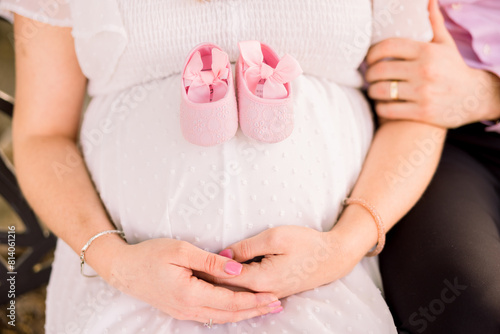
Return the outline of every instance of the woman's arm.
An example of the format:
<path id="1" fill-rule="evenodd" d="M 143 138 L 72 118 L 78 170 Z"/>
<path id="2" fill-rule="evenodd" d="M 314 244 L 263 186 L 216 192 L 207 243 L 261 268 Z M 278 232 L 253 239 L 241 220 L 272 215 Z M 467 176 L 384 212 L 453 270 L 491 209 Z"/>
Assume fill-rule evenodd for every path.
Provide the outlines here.
<path id="1" fill-rule="evenodd" d="M 383 123 L 377 131 L 360 176 L 352 192 L 351 197 L 364 199 L 375 207 L 382 218 L 387 231 L 399 221 L 416 203 L 430 182 L 440 158 L 446 134 L 445 129 L 422 123 L 407 121 L 389 121 Z M 377 229 L 373 218 L 366 209 L 358 205 L 349 205 L 343 212 L 337 224 L 332 231 L 348 243 L 347 248 L 360 260 L 377 241 Z"/>
<path id="2" fill-rule="evenodd" d="M 345 276 L 367 253 L 377 243 L 377 229 L 373 218 L 362 206 L 350 205 L 342 213 L 337 223 L 330 232 L 320 232 L 306 227 L 292 226 L 285 226 L 269 229 L 251 238 L 243 240 L 228 247 L 233 259 L 243 262 L 258 256 L 266 256 L 262 261 L 244 265 L 241 276 L 228 279 L 216 279 L 203 275 L 204 278 L 223 284 L 237 285 L 256 291 L 267 291 L 275 294 L 280 298 L 323 285 Z M 420 197 L 431 179 L 439 160 L 444 141 L 446 130 L 422 123 L 406 121 L 391 121 L 383 124 L 377 131 L 358 180 L 350 196 L 363 198 L 377 209 L 384 223 L 386 230 L 390 229 L 403 215 L 407 213 Z"/>
<path id="3" fill-rule="evenodd" d="M 16 170 L 21 188 L 35 211 L 54 233 L 63 240 L 78 254 L 85 243 L 96 233 L 114 228 L 93 186 L 76 143 L 86 82 L 76 58 L 73 39 L 69 28 L 59 28 L 39 23 L 35 25 L 27 18 L 15 16 L 17 88 L 13 127 L 14 154 Z M 135 245 L 129 245 L 114 233 L 96 239 L 86 253 L 86 260 L 103 278 L 119 289 L 177 318 L 206 322 L 211 317 L 215 323 L 234 322 L 267 313 L 276 308 L 267 305 L 277 300 L 274 295 L 236 292 L 214 286 L 195 278 L 191 269 L 210 273 L 219 277 L 232 277 L 238 274 L 240 265 L 223 257 L 203 251 L 185 242 L 169 239 L 154 239 Z M 23 36 L 24 31 L 30 31 L 30 36 Z"/>
<path id="4" fill-rule="evenodd" d="M 73 41 L 69 28 L 59 28 L 43 24 L 30 25 L 29 20 L 21 16 L 16 16 L 14 30 L 16 38 L 16 100 L 13 124 L 14 159 L 17 177 L 24 194 L 36 213 L 58 237 L 63 239 L 77 254 L 90 237 L 102 231 L 114 229 L 94 189 L 76 144 L 83 101 L 86 85 L 86 80 L 79 67 L 75 53 Z M 111 251 L 117 246 L 125 245 L 124 241 L 116 235 L 108 235 L 96 240 L 86 255 L 88 262 L 99 272 L 103 272 L 110 257 L 94 256 L 98 253 Z M 26 27 L 38 27 L 33 35 L 23 36 Z"/>

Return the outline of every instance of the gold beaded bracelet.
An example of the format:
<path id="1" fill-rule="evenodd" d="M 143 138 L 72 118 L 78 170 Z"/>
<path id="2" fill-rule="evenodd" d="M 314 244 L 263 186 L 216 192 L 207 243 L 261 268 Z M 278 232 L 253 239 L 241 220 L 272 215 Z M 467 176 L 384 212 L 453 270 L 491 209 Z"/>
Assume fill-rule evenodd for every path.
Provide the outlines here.
<path id="1" fill-rule="evenodd" d="M 383 249 L 385 244 L 385 228 L 382 220 L 380 216 L 374 207 L 363 199 L 359 198 L 347 198 L 343 201 L 345 206 L 352 204 L 357 204 L 363 207 L 370 213 L 373 218 L 375 222 L 377 227 L 378 239 L 377 244 L 374 250 L 366 254 L 366 256 L 371 257 L 378 255 Z"/>

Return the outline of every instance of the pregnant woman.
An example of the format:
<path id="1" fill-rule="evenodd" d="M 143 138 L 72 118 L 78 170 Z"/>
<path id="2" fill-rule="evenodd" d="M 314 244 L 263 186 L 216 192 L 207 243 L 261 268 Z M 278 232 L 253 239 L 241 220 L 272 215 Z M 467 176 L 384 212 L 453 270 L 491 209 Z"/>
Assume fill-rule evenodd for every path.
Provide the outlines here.
<path id="1" fill-rule="evenodd" d="M 15 13 L 17 84 L 14 129 L 15 164 L 22 189 L 38 215 L 59 236 L 47 298 L 46 333 L 203 333 L 210 328 L 213 333 L 395 333 L 394 323 L 381 293 L 376 257 L 364 257 L 376 245 L 383 247 L 383 234 L 413 206 L 431 179 L 444 141 L 443 128 L 407 121 L 384 122 L 375 133 L 369 105 L 360 91 L 363 81 L 358 69 L 371 45 L 394 35 L 428 42 L 433 37 L 425 1 L 313 0 L 195 1 L 86 0 L 56 1 L 41 7 L 38 1 L 1 0 L 1 8 Z M 281 56 L 288 53 L 299 62 L 304 74 L 293 81 L 294 130 L 289 137 L 273 145 L 248 138 L 239 130 L 229 141 L 210 147 L 197 146 L 184 139 L 180 127 L 181 74 L 186 56 L 195 45 L 204 42 L 218 44 L 233 63 L 238 59 L 238 41 L 258 40 L 272 47 Z M 86 88 L 91 99 L 82 120 L 81 110 Z M 432 25 L 442 19 L 434 6 L 430 7 Z M 100 234 L 112 230 L 123 231 L 126 241 L 117 233 Z M 353 199 L 347 207 L 342 206 L 346 196 Z M 419 145 L 425 145 L 427 154 L 419 154 Z M 260 255 L 264 260 L 242 264 Z M 85 250 L 81 268 L 80 253 Z"/>

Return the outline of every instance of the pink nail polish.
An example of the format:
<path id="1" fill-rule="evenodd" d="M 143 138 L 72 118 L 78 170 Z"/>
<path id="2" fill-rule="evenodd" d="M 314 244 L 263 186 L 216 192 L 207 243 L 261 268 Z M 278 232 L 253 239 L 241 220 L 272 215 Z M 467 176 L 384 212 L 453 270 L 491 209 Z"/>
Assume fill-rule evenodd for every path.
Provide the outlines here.
<path id="1" fill-rule="evenodd" d="M 278 300 L 268 305 L 269 308 L 273 308 L 277 307 L 281 305 L 281 301 Z"/>
<path id="2" fill-rule="evenodd" d="M 234 275 L 239 275 L 241 272 L 243 265 L 235 261 L 227 261 L 225 265 L 224 270 L 227 274 Z"/>
<path id="3" fill-rule="evenodd" d="M 270 312 L 271 314 L 275 314 L 280 312 L 283 311 L 283 307 L 281 306 L 275 309 Z"/>
<path id="4" fill-rule="evenodd" d="M 226 249 L 222 251 L 218 254 L 222 256 L 223 256 L 227 258 L 233 259 L 233 253 L 231 249 Z"/>

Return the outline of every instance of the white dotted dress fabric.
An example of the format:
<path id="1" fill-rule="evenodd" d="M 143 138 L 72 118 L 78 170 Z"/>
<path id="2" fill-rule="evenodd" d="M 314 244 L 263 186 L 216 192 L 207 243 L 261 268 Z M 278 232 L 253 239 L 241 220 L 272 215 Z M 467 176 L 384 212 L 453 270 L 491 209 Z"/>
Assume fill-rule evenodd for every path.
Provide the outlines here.
<path id="1" fill-rule="evenodd" d="M 348 195 L 355 183 L 370 145 L 374 128 L 369 106 L 359 89 L 363 82 L 358 70 L 371 44 L 389 37 L 403 37 L 429 41 L 431 36 L 425 0 L 376 1 L 364 0 L 214 0 L 207 2 L 192 0 L 103 0 L 53 1 L 52 9 L 37 7 L 38 1 L 0 0 L 0 9 L 19 13 L 50 24 L 71 27 L 80 64 L 89 81 L 89 90 L 92 100 L 83 118 L 80 142 L 91 177 L 114 223 L 124 231 L 130 244 L 161 237 L 184 240 L 210 252 L 219 252 L 232 243 L 255 235 L 273 226 L 300 225 L 323 231 L 331 229 L 341 212 L 341 200 Z M 100 278 L 87 279 L 80 275 L 79 257 L 59 239 L 47 296 L 46 333 L 215 333 L 397 333 L 392 318 L 381 293 L 376 259 L 365 259 L 347 276 L 324 286 L 283 299 L 284 311 L 233 324 L 216 325 L 210 330 L 195 322 L 177 320 L 111 287 Z M 259 40 L 271 46 L 281 55 L 289 53 L 299 61 L 305 73 L 293 82 L 295 129 L 289 138 L 277 144 L 258 143 L 244 136 L 240 130 L 229 142 L 210 148 L 191 145 L 181 135 L 179 116 L 182 65 L 187 54 L 198 42 L 216 43 L 228 53 L 232 62 L 237 61 L 239 40 Z"/>

